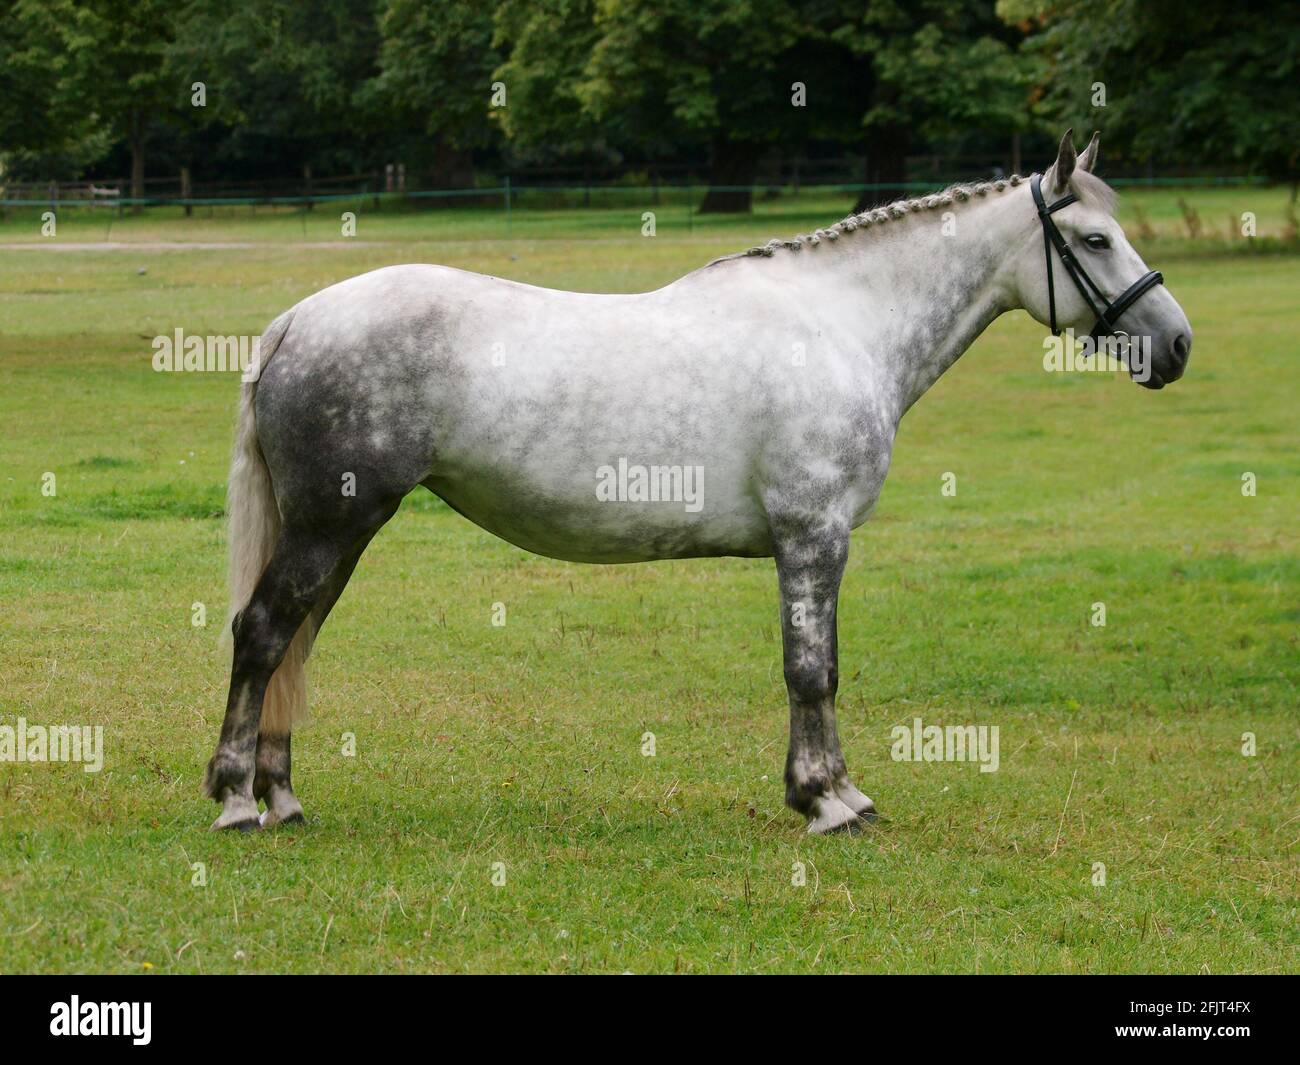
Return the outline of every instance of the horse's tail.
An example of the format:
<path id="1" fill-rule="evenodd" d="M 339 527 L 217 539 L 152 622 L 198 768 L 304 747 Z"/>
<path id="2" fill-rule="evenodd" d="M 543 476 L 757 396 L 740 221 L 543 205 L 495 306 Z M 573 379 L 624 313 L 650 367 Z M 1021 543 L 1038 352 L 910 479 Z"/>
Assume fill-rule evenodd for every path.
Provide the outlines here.
<path id="1" fill-rule="evenodd" d="M 289 328 L 294 313 L 292 309 L 276 318 L 262 335 L 254 369 L 242 386 L 227 497 L 230 605 L 227 633 L 239 612 L 246 607 L 272 555 L 282 523 L 268 468 L 259 443 L 254 406 L 259 376 L 274 355 Z M 275 734 L 286 734 L 306 713 L 306 684 L 305 665 L 312 638 L 312 622 L 308 618 L 296 634 L 267 687 L 261 713 L 260 732 Z"/>

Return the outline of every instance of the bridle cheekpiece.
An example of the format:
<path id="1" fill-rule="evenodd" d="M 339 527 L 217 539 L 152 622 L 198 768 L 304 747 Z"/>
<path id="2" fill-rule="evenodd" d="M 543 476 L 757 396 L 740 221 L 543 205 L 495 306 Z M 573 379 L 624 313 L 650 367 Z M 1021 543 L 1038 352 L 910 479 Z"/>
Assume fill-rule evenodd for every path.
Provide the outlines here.
<path id="1" fill-rule="evenodd" d="M 1056 249 L 1066 272 L 1095 316 L 1096 322 L 1090 334 L 1094 344 L 1102 338 L 1116 332 L 1115 326 L 1122 314 L 1146 292 L 1165 280 L 1159 271 L 1150 271 L 1137 280 L 1113 301 L 1109 301 L 1080 263 L 1052 218 L 1052 214 L 1076 202 L 1077 195 L 1070 193 L 1050 204 L 1046 203 L 1041 188 L 1041 175 L 1036 173 L 1030 177 L 1031 190 L 1043 230 L 1052 335 L 1060 336 L 1056 313 L 1052 248 Z"/>

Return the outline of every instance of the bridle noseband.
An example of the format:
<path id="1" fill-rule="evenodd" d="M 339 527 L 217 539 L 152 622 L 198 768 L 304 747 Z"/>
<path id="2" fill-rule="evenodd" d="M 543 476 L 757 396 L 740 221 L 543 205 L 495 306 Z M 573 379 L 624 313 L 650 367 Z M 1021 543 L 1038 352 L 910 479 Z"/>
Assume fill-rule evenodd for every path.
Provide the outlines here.
<path id="1" fill-rule="evenodd" d="M 1053 213 L 1076 202 L 1078 198 L 1071 192 L 1048 206 L 1041 190 L 1041 174 L 1033 174 L 1030 179 L 1031 190 L 1043 230 L 1050 312 L 1050 324 L 1053 335 L 1060 336 L 1056 313 L 1053 271 L 1052 248 L 1056 248 L 1065 270 L 1097 319 L 1090 334 L 1094 342 L 1115 332 L 1115 325 L 1123 313 L 1146 292 L 1165 280 L 1159 271 L 1148 272 L 1131 285 L 1115 300 L 1107 302 L 1106 297 L 1085 271 L 1051 217 Z"/>

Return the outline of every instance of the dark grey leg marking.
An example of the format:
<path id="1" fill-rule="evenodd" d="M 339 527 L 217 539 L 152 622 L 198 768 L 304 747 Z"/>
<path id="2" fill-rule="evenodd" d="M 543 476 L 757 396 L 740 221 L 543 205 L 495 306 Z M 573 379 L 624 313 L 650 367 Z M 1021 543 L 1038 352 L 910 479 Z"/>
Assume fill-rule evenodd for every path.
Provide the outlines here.
<path id="1" fill-rule="evenodd" d="M 291 733 L 276 734 L 260 733 L 257 741 L 253 792 L 255 801 L 265 802 L 266 810 L 260 815 L 260 825 L 265 828 L 280 824 L 302 823 L 304 819 L 302 808 L 292 789 L 291 780 Z"/>
<path id="2" fill-rule="evenodd" d="M 364 547 L 400 505 L 400 496 L 380 503 L 334 514 L 310 524 L 312 511 L 301 507 L 298 524 L 282 528 L 274 553 L 247 606 L 233 619 L 234 657 L 226 714 L 217 748 L 205 774 L 204 792 L 224 807 L 213 827 L 247 830 L 258 826 L 259 818 L 254 786 L 262 701 L 268 683 L 298 629 L 310 612 L 317 611 L 321 622 L 342 591 Z M 267 762 L 273 765 L 277 756 L 268 749 Z M 288 747 L 286 742 L 284 764 L 287 783 Z M 285 805 L 286 815 L 295 812 Z"/>
<path id="3" fill-rule="evenodd" d="M 257 740 L 253 794 L 254 800 L 266 803 L 266 810 L 260 816 L 261 827 L 271 827 L 277 824 L 301 823 L 304 819 L 301 805 L 293 791 L 291 780 L 291 734 L 259 732 Z M 311 612 L 311 619 L 318 634 L 347 584 L 363 552 L 378 529 L 365 536 L 360 544 L 335 568 L 321 597 Z M 392 514 L 391 509 L 384 517 L 385 523 Z"/>
<path id="4" fill-rule="evenodd" d="M 790 744 L 785 773 L 787 805 L 809 818 L 809 832 L 822 833 L 855 827 L 862 816 L 874 815 L 874 806 L 850 783 L 838 740 L 834 702 L 838 682 L 837 611 L 838 591 L 848 552 L 848 525 L 826 525 L 816 529 L 774 527 L 778 576 L 781 590 L 784 669 L 790 704 Z"/>
<path id="5" fill-rule="evenodd" d="M 258 810 L 254 796 L 255 758 L 265 688 L 296 632 L 322 594 L 343 552 L 327 539 L 285 528 L 281 533 L 270 562 L 247 605 L 233 621 L 234 657 L 226 713 L 218 744 L 205 774 L 204 792 L 222 804 L 224 810 L 212 827 L 247 830 L 258 826 Z"/>

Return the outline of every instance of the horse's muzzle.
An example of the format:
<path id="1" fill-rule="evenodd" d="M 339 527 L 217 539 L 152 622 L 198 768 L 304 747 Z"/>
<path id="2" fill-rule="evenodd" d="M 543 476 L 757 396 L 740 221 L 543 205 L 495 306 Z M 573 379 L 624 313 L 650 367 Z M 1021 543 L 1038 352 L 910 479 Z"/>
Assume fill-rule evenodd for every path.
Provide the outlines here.
<path id="1" fill-rule="evenodd" d="M 1145 380 L 1138 380 L 1138 383 L 1149 389 L 1158 390 L 1182 377 L 1185 371 L 1190 356 L 1191 344 L 1191 334 L 1179 333 L 1171 341 L 1162 359 L 1153 367 Z"/>

